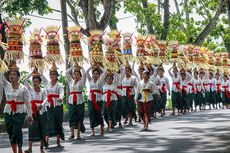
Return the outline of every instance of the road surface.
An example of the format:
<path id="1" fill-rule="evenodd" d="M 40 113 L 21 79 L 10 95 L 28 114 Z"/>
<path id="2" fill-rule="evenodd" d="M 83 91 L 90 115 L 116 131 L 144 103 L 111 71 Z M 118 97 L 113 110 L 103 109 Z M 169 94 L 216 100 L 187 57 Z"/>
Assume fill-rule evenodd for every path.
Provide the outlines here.
<path id="1" fill-rule="evenodd" d="M 50 148 L 46 150 L 46 152 L 75 153 L 100 153 L 104 152 L 109 153 L 142 153 L 147 152 L 151 153 L 155 152 L 170 153 L 195 153 L 200 152 L 213 153 L 211 152 L 230 153 L 230 110 L 209 110 L 193 113 L 188 113 L 182 116 L 173 116 L 167 115 L 163 118 L 159 117 L 157 119 L 153 120 L 149 127 L 150 131 L 141 131 L 143 125 L 140 123 L 134 123 L 134 126 L 125 126 L 121 129 L 115 128 L 112 133 L 107 133 L 103 136 L 90 137 L 90 132 L 88 120 L 86 118 L 86 133 L 82 134 L 82 139 L 78 140 L 66 141 L 62 143 L 63 148 L 57 148 L 55 144 L 55 138 L 50 138 Z M 11 152 L 8 135 L 3 132 L 0 136 L 0 153 L 7 153 Z M 24 144 L 23 149 L 27 149 L 27 129 L 23 129 L 24 137 Z M 70 135 L 68 127 L 68 123 L 64 123 L 65 134 L 66 140 Z M 35 143 L 33 149 L 35 153 L 39 152 L 39 143 Z M 97 129 L 97 134 L 99 134 L 99 129 Z"/>

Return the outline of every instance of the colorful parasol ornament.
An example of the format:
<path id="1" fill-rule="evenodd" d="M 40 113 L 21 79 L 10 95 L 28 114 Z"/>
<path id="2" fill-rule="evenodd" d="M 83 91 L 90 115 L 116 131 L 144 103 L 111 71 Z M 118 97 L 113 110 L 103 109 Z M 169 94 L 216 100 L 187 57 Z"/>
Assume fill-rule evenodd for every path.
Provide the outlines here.
<path id="1" fill-rule="evenodd" d="M 121 36 L 119 31 L 115 30 L 111 30 L 108 34 L 111 39 L 112 39 L 113 43 L 112 42 L 112 47 L 115 52 L 115 54 L 116 54 L 119 61 L 119 64 L 121 64 L 125 62 L 125 60 L 122 54 L 121 49 Z"/>
<path id="2" fill-rule="evenodd" d="M 166 50 L 167 46 L 167 42 L 162 40 L 158 40 L 157 42 L 158 44 L 159 50 L 160 48 L 159 54 L 159 58 L 160 58 L 162 62 L 166 62 L 166 58 L 167 52 Z"/>
<path id="3" fill-rule="evenodd" d="M 46 33 L 47 47 L 47 55 L 45 57 L 45 61 L 50 64 L 52 64 L 54 62 L 58 64 L 62 64 L 64 61 L 62 56 L 60 52 L 59 42 L 60 42 L 59 36 L 58 32 L 60 28 L 60 26 L 49 26 L 44 29 Z"/>
<path id="4" fill-rule="evenodd" d="M 147 58 L 147 62 L 145 63 L 149 63 L 152 64 L 157 65 L 161 64 L 161 60 L 159 58 L 158 60 L 159 49 L 157 45 L 157 37 L 153 35 L 147 35 L 147 40 L 145 42 L 145 50 L 148 52 L 149 56 Z"/>
<path id="5" fill-rule="evenodd" d="M 228 58 L 228 53 L 227 52 L 223 52 L 222 54 L 221 52 L 222 63 L 224 68 L 228 68 L 229 61 Z"/>
<path id="6" fill-rule="evenodd" d="M 105 38 L 104 41 L 105 47 L 106 45 L 105 59 L 102 64 L 103 64 L 103 67 L 107 70 L 113 71 L 117 72 L 119 69 L 118 62 L 117 58 L 118 60 L 116 53 L 115 55 L 115 51 L 113 47 L 113 43 L 114 43 L 113 39 L 109 38 Z"/>
<path id="7" fill-rule="evenodd" d="M 177 61 L 179 52 L 179 45 L 178 41 L 172 41 L 172 43 L 171 41 L 169 45 L 170 49 L 171 57 L 171 61 L 173 62 Z"/>
<path id="8" fill-rule="evenodd" d="M 89 57 L 91 62 L 100 63 L 102 63 L 103 56 L 103 52 L 102 45 L 103 41 L 102 38 L 104 34 L 103 31 L 99 30 L 92 30 L 88 33 L 90 33 L 89 42 L 90 49 L 89 50 Z"/>
<path id="9" fill-rule="evenodd" d="M 21 20 L 18 19 L 14 20 L 11 19 L 7 20 L 6 19 L 5 23 L 7 27 L 6 33 L 7 35 L 7 42 L 8 46 L 6 50 L 4 59 L 9 63 L 11 62 L 9 61 L 14 61 L 18 60 L 19 62 L 24 58 L 23 47 L 23 43 L 22 39 L 23 31 L 22 27 L 25 21 L 25 19 Z"/>
<path id="10" fill-rule="evenodd" d="M 132 49 L 132 35 L 134 35 L 128 32 L 126 33 L 124 33 L 123 36 L 123 46 L 122 44 L 123 48 L 122 52 L 124 59 L 125 57 L 126 61 L 131 61 L 133 60 Z M 124 65 L 126 63 L 125 61 Z"/>
<path id="11" fill-rule="evenodd" d="M 82 63 L 85 59 L 86 62 L 86 58 L 83 56 L 83 52 L 81 44 L 82 33 L 81 32 L 81 27 L 79 26 L 71 26 L 73 27 L 68 27 L 67 29 L 69 33 L 67 34 L 69 34 L 70 44 L 70 49 L 69 62 L 76 63 L 74 62 L 78 62 Z"/>
<path id="12" fill-rule="evenodd" d="M 137 50 L 136 53 L 136 62 L 139 63 L 143 63 L 148 61 L 147 58 L 149 56 L 149 52 L 146 51 L 145 48 L 146 41 L 148 37 L 146 36 L 140 36 L 136 37 Z"/>
<path id="13" fill-rule="evenodd" d="M 30 42 L 29 53 L 29 66 L 32 68 L 44 69 L 44 61 L 42 53 L 41 45 L 42 41 L 40 34 L 41 34 L 41 29 L 34 29 L 34 30 L 31 34 Z"/>

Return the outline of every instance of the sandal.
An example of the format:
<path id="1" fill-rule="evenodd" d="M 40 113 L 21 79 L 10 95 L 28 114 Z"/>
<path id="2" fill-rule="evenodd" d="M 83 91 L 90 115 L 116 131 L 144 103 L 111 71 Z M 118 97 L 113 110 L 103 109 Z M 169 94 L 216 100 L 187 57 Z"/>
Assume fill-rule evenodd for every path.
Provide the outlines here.
<path id="1" fill-rule="evenodd" d="M 25 153 L 32 153 L 32 150 L 28 149 L 23 152 Z"/>
<path id="2" fill-rule="evenodd" d="M 82 138 L 79 136 L 77 136 L 77 140 L 80 140 Z"/>
<path id="3" fill-rule="evenodd" d="M 44 153 L 46 152 L 42 149 L 41 148 L 40 153 Z"/>
<path id="4" fill-rule="evenodd" d="M 67 139 L 71 140 L 74 139 L 74 136 L 72 135 Z"/>

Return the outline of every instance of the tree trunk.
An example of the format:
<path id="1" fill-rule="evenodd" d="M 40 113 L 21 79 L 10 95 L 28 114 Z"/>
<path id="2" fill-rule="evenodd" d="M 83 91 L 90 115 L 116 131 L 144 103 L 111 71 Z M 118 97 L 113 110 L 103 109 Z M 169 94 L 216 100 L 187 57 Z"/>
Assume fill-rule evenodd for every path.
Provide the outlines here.
<path id="1" fill-rule="evenodd" d="M 194 42 L 194 44 L 199 46 L 202 45 L 205 39 L 209 34 L 212 30 L 214 26 L 215 26 L 220 15 L 222 11 L 223 7 L 225 3 L 225 0 L 221 0 L 219 4 L 219 7 L 218 7 L 216 12 L 214 16 L 206 26 L 203 30 L 198 36 Z"/>
<path id="2" fill-rule="evenodd" d="M 2 36 L 2 42 L 6 42 L 5 43 L 7 42 L 6 38 L 5 27 L 4 25 L 1 30 L 0 28 L 0 32 Z M 4 52 L 5 52 L 0 46 L 0 53 L 2 60 L 4 56 Z M 0 24 L 3 24 L 4 23 L 2 19 L 2 15 L 0 12 Z"/>
<path id="3" fill-rule="evenodd" d="M 115 6 L 112 11 L 112 15 L 111 18 L 109 22 L 110 29 L 114 29 L 117 30 L 117 22 L 116 13 Z"/>
<path id="4" fill-rule="evenodd" d="M 229 23 L 228 21 L 229 25 L 229 30 L 230 28 L 230 0 L 227 0 L 226 3 L 227 7 L 228 19 Z M 225 47 L 227 51 L 229 54 L 229 60 L 230 58 L 230 40 L 225 40 Z M 230 30 L 226 31 L 230 34 Z"/>
<path id="5" fill-rule="evenodd" d="M 68 59 L 70 47 L 70 43 L 68 37 L 68 33 L 67 29 L 68 25 L 67 10 L 66 3 L 67 5 L 66 1 L 67 2 L 66 0 L 60 0 L 61 8 L 61 17 L 62 21 L 63 37 L 64 43 L 65 55 L 65 59 L 66 69 L 67 69 L 71 66 L 68 63 Z M 66 86 L 66 94 L 67 96 L 66 96 L 68 100 L 68 96 L 69 91 L 68 84 L 64 85 Z M 68 104 L 67 101 L 66 104 Z"/>
<path id="6" fill-rule="evenodd" d="M 5 105 L 6 97 L 5 96 L 5 92 L 3 92 L 2 102 L 1 100 L 0 104 L 1 102 L 0 107 L 0 115 L 4 114 L 3 113 L 3 109 Z M 3 26 L 1 30 L 0 31 L 0 32 L 2 36 L 2 42 L 6 42 L 5 43 L 7 42 L 5 30 L 5 26 Z M 0 46 L 0 53 L 2 60 L 4 58 L 4 54 L 5 52 Z M 0 24 L 3 24 L 4 23 L 2 19 L 2 15 L 0 12 Z M 7 77 L 8 75 L 7 74 L 9 73 L 6 73 Z"/>
<path id="7" fill-rule="evenodd" d="M 146 21 L 148 34 L 153 34 L 154 32 L 154 30 L 150 20 L 151 20 L 150 16 L 146 16 Z M 148 2 L 149 1 L 145 0 L 143 1 L 142 2 L 143 8 L 147 9 L 148 7 Z"/>
<path id="8" fill-rule="evenodd" d="M 169 0 L 164 0 L 164 16 L 163 29 L 161 37 L 162 40 L 166 40 L 167 38 L 169 28 L 170 22 L 169 21 L 170 17 L 169 6 Z"/>

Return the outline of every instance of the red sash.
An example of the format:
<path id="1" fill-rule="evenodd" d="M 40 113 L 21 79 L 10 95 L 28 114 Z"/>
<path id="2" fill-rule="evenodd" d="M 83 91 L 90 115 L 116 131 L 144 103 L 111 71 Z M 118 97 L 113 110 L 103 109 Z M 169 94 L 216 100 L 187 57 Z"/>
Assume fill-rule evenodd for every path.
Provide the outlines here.
<path id="1" fill-rule="evenodd" d="M 221 93 L 221 89 L 220 88 L 221 84 L 216 84 L 217 88 L 217 90 L 220 94 Z"/>
<path id="2" fill-rule="evenodd" d="M 11 110 L 14 112 L 18 111 L 17 110 L 17 105 L 21 105 L 26 103 L 24 102 L 15 102 L 15 100 L 10 100 L 5 102 L 7 103 L 5 104 L 9 104 L 11 106 Z"/>
<path id="3" fill-rule="evenodd" d="M 54 106 L 54 102 L 53 98 L 59 98 L 59 95 L 57 94 L 48 94 L 47 99 L 47 100 L 50 104 L 53 108 Z"/>
<path id="4" fill-rule="evenodd" d="M 193 84 L 191 83 L 187 83 L 189 84 L 187 85 L 192 87 L 192 92 L 195 93 L 195 89 Z"/>
<path id="5" fill-rule="evenodd" d="M 208 84 L 203 83 L 204 89 L 206 92 L 206 86 L 210 85 Z"/>
<path id="6" fill-rule="evenodd" d="M 182 85 L 182 90 L 186 95 L 187 93 L 187 89 L 186 91 L 187 87 L 188 86 Z"/>
<path id="7" fill-rule="evenodd" d="M 122 90 L 123 89 L 125 88 L 126 90 L 126 94 L 129 100 L 130 98 L 131 100 L 131 88 L 132 90 L 133 86 L 122 86 Z"/>
<path id="8" fill-rule="evenodd" d="M 215 84 L 210 83 L 209 82 L 210 90 L 211 92 L 212 86 Z"/>
<path id="9" fill-rule="evenodd" d="M 92 103 L 95 110 L 100 111 L 101 109 L 98 105 L 96 101 L 96 98 L 95 93 L 103 94 L 102 93 L 102 91 L 100 90 L 90 90 L 90 94 Z"/>
<path id="10" fill-rule="evenodd" d="M 122 89 L 122 86 L 117 86 L 117 89 Z"/>
<path id="11" fill-rule="evenodd" d="M 194 85 L 196 86 L 196 92 L 200 91 L 199 90 L 198 87 L 201 85 L 199 84 Z"/>
<path id="12" fill-rule="evenodd" d="M 37 108 L 36 104 L 42 104 L 43 101 L 41 100 L 33 100 L 29 103 L 31 104 L 32 113 L 36 116 L 37 116 Z"/>
<path id="13" fill-rule="evenodd" d="M 174 82 L 173 85 L 175 85 L 176 88 L 179 92 L 180 90 L 180 86 L 179 82 Z"/>
<path id="14" fill-rule="evenodd" d="M 163 84 L 161 88 L 161 90 L 163 93 L 167 93 L 166 86 L 166 84 Z"/>
<path id="15" fill-rule="evenodd" d="M 228 99 L 230 99 L 230 95 L 227 88 L 229 87 L 227 86 L 222 86 L 224 89 L 225 94 Z"/>
<path id="16" fill-rule="evenodd" d="M 112 94 L 116 94 L 118 97 L 118 93 L 114 91 L 109 90 L 105 92 L 103 92 L 103 94 L 107 94 L 106 106 L 107 110 L 111 104 L 111 98 Z"/>
<path id="17" fill-rule="evenodd" d="M 73 95 L 73 104 L 77 104 L 77 96 L 78 94 L 82 94 L 82 92 L 77 92 L 74 91 L 69 93 L 71 95 Z"/>

